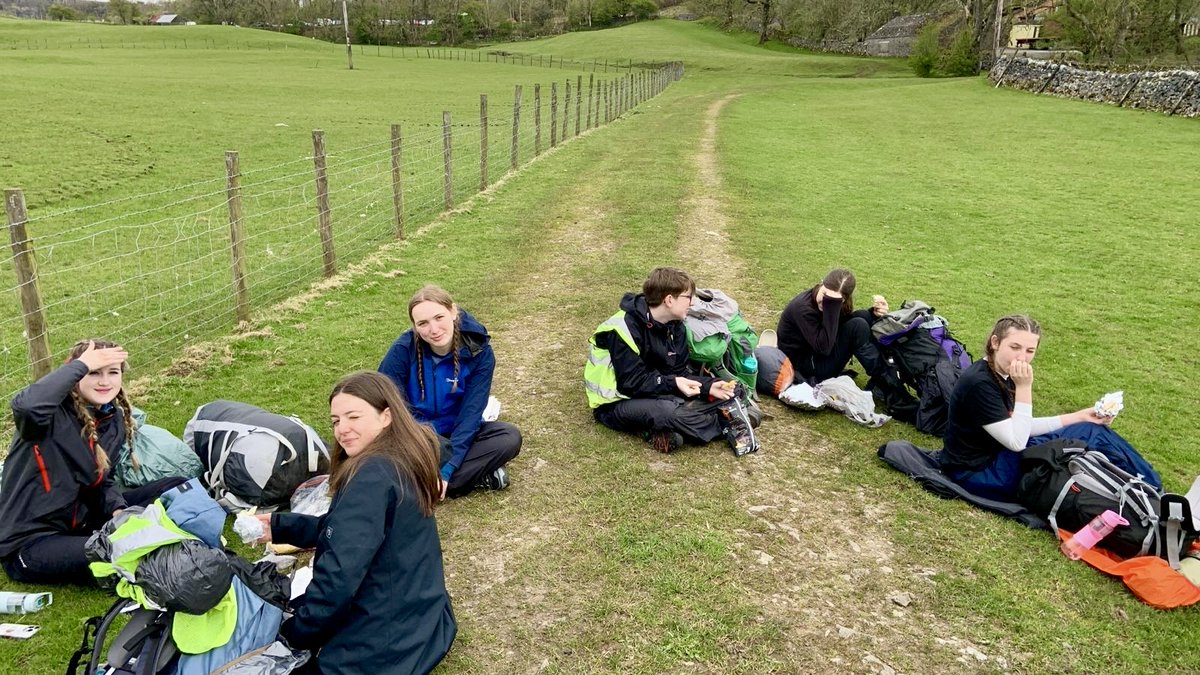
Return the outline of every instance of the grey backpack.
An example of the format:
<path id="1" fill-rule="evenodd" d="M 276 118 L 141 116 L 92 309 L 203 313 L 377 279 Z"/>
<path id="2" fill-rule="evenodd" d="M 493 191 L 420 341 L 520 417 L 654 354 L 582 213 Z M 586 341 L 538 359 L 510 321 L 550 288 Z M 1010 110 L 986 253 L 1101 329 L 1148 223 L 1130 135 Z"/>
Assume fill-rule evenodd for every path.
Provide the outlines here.
<path id="1" fill-rule="evenodd" d="M 245 403 L 220 400 L 200 406 L 185 428 L 184 439 L 204 464 L 203 480 L 213 497 L 231 512 L 253 506 L 268 509 L 286 505 L 297 486 L 314 475 L 329 472 L 329 452 L 325 444 L 312 428 L 295 416 L 285 417 Z"/>

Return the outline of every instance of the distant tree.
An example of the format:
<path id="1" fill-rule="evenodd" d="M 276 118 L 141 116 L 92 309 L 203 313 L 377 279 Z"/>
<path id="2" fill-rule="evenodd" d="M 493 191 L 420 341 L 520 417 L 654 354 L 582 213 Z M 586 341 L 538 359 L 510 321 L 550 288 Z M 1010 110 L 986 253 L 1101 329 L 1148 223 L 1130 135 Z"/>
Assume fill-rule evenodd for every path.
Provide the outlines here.
<path id="1" fill-rule="evenodd" d="M 47 11 L 47 15 L 50 20 L 59 21 L 77 21 L 81 19 L 81 14 L 73 8 L 62 5 L 51 5 Z"/>
<path id="2" fill-rule="evenodd" d="M 767 43 L 768 38 L 768 28 L 770 21 L 771 9 L 773 0 L 745 0 L 750 4 L 759 6 L 761 11 L 759 38 L 759 44 Z"/>
<path id="3" fill-rule="evenodd" d="M 140 12 L 138 5 L 130 0 L 109 0 L 106 18 L 111 21 L 127 25 L 133 24 Z"/>

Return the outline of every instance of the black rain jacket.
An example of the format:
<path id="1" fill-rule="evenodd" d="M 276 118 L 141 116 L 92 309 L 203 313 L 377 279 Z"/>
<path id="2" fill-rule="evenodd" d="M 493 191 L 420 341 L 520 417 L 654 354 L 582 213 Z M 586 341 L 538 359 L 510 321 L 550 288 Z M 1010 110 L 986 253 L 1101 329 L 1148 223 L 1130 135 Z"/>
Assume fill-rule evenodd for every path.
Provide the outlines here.
<path id="1" fill-rule="evenodd" d="M 76 360 L 64 365 L 17 393 L 11 402 L 16 430 L 4 466 L 3 481 L 0 485 L 0 558 L 7 558 L 32 541 L 48 535 L 88 535 L 108 521 L 115 510 L 125 508 L 127 503 L 115 485 L 111 469 L 98 477 L 96 461 L 88 442 L 82 436 L 82 428 L 69 394 L 89 371 L 83 362 Z M 123 416 L 118 409 L 110 413 L 96 413 L 98 440 L 112 462 L 125 441 L 126 430 Z"/>

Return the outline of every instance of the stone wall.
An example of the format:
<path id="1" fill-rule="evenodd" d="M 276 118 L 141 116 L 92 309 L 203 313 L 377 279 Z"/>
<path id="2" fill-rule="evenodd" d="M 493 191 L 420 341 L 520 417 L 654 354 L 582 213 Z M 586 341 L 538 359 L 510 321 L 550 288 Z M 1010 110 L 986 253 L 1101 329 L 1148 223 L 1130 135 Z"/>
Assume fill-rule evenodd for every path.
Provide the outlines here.
<path id="1" fill-rule="evenodd" d="M 1021 57 L 1001 56 L 989 71 L 989 80 L 994 83 L 1001 80 L 1003 86 L 1035 92 L 1163 112 L 1188 117 L 1200 117 L 1200 72 L 1179 70 L 1114 73 L 1089 70 Z"/>

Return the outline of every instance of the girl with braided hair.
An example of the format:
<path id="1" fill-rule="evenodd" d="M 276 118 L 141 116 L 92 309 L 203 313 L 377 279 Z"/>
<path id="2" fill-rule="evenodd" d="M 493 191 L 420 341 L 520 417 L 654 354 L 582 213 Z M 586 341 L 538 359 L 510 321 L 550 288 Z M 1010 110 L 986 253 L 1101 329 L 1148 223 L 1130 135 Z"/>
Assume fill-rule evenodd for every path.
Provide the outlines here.
<path id="1" fill-rule="evenodd" d="M 940 457 L 941 466 L 946 475 L 972 493 L 993 500 L 1013 502 L 1020 478 L 1020 454 L 1024 449 L 1058 438 L 1080 439 L 1091 449 L 1101 451 L 1118 465 L 1134 474 L 1142 473 L 1150 482 L 1158 482 L 1158 477 L 1148 463 L 1122 438 L 1109 428 L 1113 418 L 1097 415 L 1092 407 L 1056 416 L 1034 417 L 1032 399 L 1033 368 L 1031 364 L 1039 346 L 1041 331 L 1039 324 L 1027 315 L 1008 315 L 997 320 L 985 343 L 985 357 L 964 370 L 949 399 L 949 420 Z"/>
<path id="2" fill-rule="evenodd" d="M 84 553 L 85 540 L 111 517 L 129 505 L 144 506 L 186 479 L 168 478 L 122 493 L 115 486 L 111 469 L 123 444 L 133 447 L 132 409 L 122 386 L 128 353 L 113 342 L 95 339 L 82 341 L 73 346 L 66 364 L 17 393 L 11 402 L 16 430 L 5 464 L 0 492 L 0 564 L 14 582 L 93 584 Z"/>
<path id="3" fill-rule="evenodd" d="M 463 496 L 477 488 L 503 490 L 509 482 L 504 466 L 519 453 L 522 437 L 516 426 L 502 422 L 484 422 L 481 415 L 487 405 L 495 367 L 495 359 L 486 328 L 467 312 L 455 304 L 449 293 L 436 285 L 427 285 L 415 293 L 407 306 L 412 326 L 395 341 L 380 364 L 379 371 L 391 378 L 405 399 L 409 410 L 419 422 L 432 426 L 441 439 L 440 456 L 441 498 Z"/>

